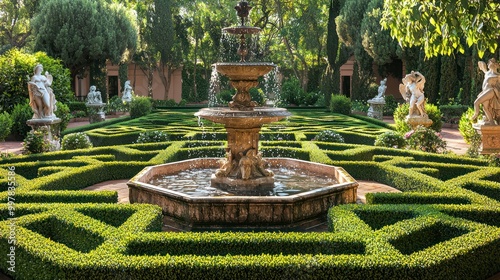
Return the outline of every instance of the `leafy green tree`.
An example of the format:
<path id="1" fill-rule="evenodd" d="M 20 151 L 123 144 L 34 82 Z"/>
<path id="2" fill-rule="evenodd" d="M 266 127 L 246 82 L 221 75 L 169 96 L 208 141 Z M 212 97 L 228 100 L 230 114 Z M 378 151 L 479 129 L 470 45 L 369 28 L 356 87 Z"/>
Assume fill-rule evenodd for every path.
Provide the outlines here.
<path id="1" fill-rule="evenodd" d="M 479 57 L 483 57 L 487 50 L 494 53 L 498 46 L 498 40 L 500 36 L 500 18 L 499 14 L 500 4 L 497 0 L 480 0 L 474 1 L 462 0 L 458 1 L 454 0 L 433 1 L 419 0 L 402 1 L 398 0 L 384 0 L 383 17 L 381 23 L 383 27 L 390 30 L 392 36 L 397 39 L 403 47 L 419 46 L 423 48 L 427 57 L 442 55 L 451 55 L 456 51 L 464 53 L 467 46 L 475 46 Z"/>
<path id="2" fill-rule="evenodd" d="M 396 41 L 391 38 L 389 30 L 381 30 L 380 20 L 382 16 L 383 0 L 372 0 L 367 6 L 366 13 L 361 22 L 360 32 L 363 48 L 373 59 L 376 64 L 382 65 L 391 63 L 393 59 L 397 57 L 396 52 L 398 46 Z"/>
<path id="3" fill-rule="evenodd" d="M 32 32 L 30 24 L 30 20 L 34 15 L 40 1 L 38 0 L 5 0 L 0 2 L 0 54 L 11 48 L 21 48 L 27 45 L 30 41 Z"/>
<path id="4" fill-rule="evenodd" d="M 126 52 L 133 52 L 136 46 L 137 36 L 131 13 L 120 4 L 112 3 L 102 0 L 46 0 L 33 20 L 33 28 L 35 32 L 35 49 L 45 51 L 48 55 L 59 58 L 70 69 L 73 80 L 78 74 L 82 74 L 96 61 L 102 65 L 108 59 L 114 63 L 120 62 Z"/>

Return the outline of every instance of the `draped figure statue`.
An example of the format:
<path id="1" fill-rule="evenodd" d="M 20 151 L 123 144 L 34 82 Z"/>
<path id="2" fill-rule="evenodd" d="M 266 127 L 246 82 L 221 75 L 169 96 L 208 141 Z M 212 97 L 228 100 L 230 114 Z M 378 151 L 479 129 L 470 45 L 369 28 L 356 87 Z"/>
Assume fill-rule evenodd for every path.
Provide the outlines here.
<path id="1" fill-rule="evenodd" d="M 53 78 L 47 71 L 44 75 L 40 74 L 43 72 L 43 67 L 41 64 L 37 64 L 34 68 L 34 74 L 31 79 L 28 83 L 28 88 L 30 100 L 30 105 L 34 113 L 33 119 L 52 119 L 56 118 L 54 113 L 57 109 L 55 96 L 51 87 Z"/>

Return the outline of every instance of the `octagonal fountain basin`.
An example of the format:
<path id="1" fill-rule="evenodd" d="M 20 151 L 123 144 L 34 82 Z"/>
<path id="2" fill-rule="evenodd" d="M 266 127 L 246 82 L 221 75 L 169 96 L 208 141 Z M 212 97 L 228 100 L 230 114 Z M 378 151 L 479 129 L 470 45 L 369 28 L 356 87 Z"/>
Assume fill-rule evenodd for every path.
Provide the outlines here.
<path id="1" fill-rule="evenodd" d="M 164 215 L 189 229 L 231 227 L 260 228 L 266 227 L 279 228 L 292 227 L 304 222 L 318 218 L 324 218 L 329 208 L 336 205 L 356 202 L 358 184 L 343 168 L 294 159 L 282 158 L 266 158 L 271 170 L 275 171 L 275 187 L 271 189 L 257 190 L 250 192 L 244 189 L 240 190 L 219 190 L 211 186 L 209 182 L 214 170 L 219 167 L 220 158 L 198 158 L 177 162 L 164 164 L 145 168 L 128 182 L 130 202 L 155 204 L 161 206 Z M 282 182 L 283 177 L 287 177 L 288 182 Z"/>
<path id="2" fill-rule="evenodd" d="M 220 73 L 228 77 L 232 81 L 257 81 L 259 77 L 263 76 L 269 72 L 277 66 L 273 63 L 265 62 L 221 62 L 219 63 L 215 63 L 215 70 Z"/>

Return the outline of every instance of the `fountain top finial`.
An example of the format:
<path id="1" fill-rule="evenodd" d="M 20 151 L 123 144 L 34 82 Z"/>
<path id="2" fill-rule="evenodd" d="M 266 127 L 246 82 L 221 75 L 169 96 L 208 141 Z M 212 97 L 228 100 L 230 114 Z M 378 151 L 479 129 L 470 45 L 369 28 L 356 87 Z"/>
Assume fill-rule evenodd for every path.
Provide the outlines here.
<path id="1" fill-rule="evenodd" d="M 234 7 L 237 11 L 237 15 L 241 18 L 241 25 L 244 26 L 245 24 L 245 19 L 247 19 L 252 8 L 248 3 L 247 1 L 241 1 Z"/>

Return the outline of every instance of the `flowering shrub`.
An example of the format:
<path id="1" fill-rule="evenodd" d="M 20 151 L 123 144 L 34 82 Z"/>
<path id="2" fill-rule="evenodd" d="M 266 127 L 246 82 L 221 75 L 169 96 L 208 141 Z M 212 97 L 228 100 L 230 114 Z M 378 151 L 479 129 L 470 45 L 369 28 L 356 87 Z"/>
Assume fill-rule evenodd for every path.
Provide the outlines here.
<path id="1" fill-rule="evenodd" d="M 330 142 L 339 143 L 343 143 L 345 142 L 343 137 L 339 134 L 332 130 L 324 130 L 317 134 L 312 140 L 315 141 Z"/>
<path id="2" fill-rule="evenodd" d="M 93 145 L 90 140 L 88 136 L 84 133 L 83 132 L 80 132 L 76 133 L 72 133 L 64 136 L 64 137 L 62 141 L 62 150 L 69 150 L 84 149 L 93 147 Z"/>
<path id="3" fill-rule="evenodd" d="M 488 158 L 489 166 L 496 167 L 500 167 L 500 153 L 495 153 L 497 154 L 490 154 Z"/>
<path id="4" fill-rule="evenodd" d="M 433 130 L 422 126 L 418 126 L 415 130 L 412 130 L 406 133 L 404 137 L 407 143 L 407 148 L 415 150 L 420 150 L 425 152 L 438 153 L 442 153 L 446 151 L 446 141 L 443 140 L 441 135 Z"/>
<path id="5" fill-rule="evenodd" d="M 51 145 L 51 144 L 46 138 L 46 137 L 48 133 L 46 129 L 38 129 L 40 130 L 33 131 L 33 130 L 28 132 L 26 138 L 24 139 L 23 146 L 23 154 L 33 154 L 45 152 L 52 150 Z"/>
<path id="6" fill-rule="evenodd" d="M 402 148 L 405 146 L 406 142 L 402 135 L 394 131 L 387 131 L 377 136 L 377 137 L 374 143 L 375 146 L 389 147 L 396 148 Z"/>
<path id="7" fill-rule="evenodd" d="M 162 131 L 158 131 L 154 130 L 156 131 L 148 131 L 140 133 L 136 142 L 137 143 L 144 143 L 161 142 L 168 141 L 169 139 L 168 135 L 166 132 Z"/>

